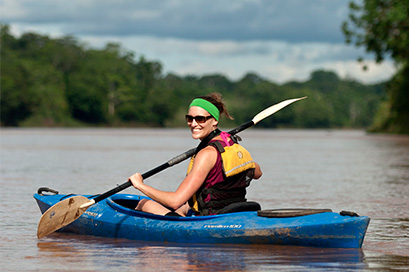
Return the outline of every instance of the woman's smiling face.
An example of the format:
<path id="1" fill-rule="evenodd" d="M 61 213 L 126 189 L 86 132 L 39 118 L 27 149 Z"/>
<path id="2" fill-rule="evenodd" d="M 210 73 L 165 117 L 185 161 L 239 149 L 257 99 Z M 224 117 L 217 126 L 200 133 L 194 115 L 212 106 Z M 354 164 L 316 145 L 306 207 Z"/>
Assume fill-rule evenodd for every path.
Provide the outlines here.
<path id="1" fill-rule="evenodd" d="M 218 122 L 215 118 L 210 118 L 203 123 L 197 123 L 195 119 L 194 118 L 192 122 L 188 122 L 188 125 L 190 129 L 192 134 L 192 138 L 202 140 L 207 136 L 215 129 L 217 128 Z M 189 108 L 188 115 L 195 117 L 198 116 L 210 116 L 210 115 L 207 111 L 200 107 L 196 106 L 193 106 Z"/>

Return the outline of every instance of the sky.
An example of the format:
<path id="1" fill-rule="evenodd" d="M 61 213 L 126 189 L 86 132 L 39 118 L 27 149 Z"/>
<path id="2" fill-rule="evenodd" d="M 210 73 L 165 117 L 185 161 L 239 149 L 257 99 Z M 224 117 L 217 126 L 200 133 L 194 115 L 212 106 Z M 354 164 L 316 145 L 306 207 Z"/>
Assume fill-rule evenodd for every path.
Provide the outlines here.
<path id="1" fill-rule="evenodd" d="M 9 25 L 12 34 L 18 37 L 22 34 L 30 31 L 55 38 L 71 35 L 89 47 L 102 48 L 109 42 L 119 43 L 126 50 L 134 53 L 137 59 L 142 56 L 151 61 L 159 61 L 162 65 L 164 74 L 172 73 L 181 76 L 191 75 L 200 76 L 215 74 L 221 74 L 234 81 L 240 79 L 248 73 L 255 73 L 261 77 L 276 83 L 307 80 L 312 72 L 319 69 L 336 72 L 341 78 L 355 79 L 363 83 L 371 84 L 390 79 L 396 70 L 391 60 L 387 60 L 380 65 L 375 63 L 373 55 L 365 53 L 364 48 L 358 48 L 353 45 L 347 45 L 341 30 L 341 25 L 348 17 L 348 0 L 104 0 L 0 0 L 0 23 Z M 366 59 L 369 71 L 364 72 L 357 60 L 361 55 Z"/>

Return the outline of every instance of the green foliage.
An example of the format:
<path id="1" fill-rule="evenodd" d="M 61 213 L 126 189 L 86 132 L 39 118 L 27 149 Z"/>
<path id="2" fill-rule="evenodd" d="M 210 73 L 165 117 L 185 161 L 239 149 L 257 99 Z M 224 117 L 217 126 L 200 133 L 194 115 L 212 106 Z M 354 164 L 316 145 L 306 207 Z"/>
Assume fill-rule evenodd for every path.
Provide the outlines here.
<path id="1" fill-rule="evenodd" d="M 407 62 L 409 58 L 409 22 L 408 18 L 409 14 L 409 1 L 395 0 L 364 0 L 362 6 L 359 5 L 354 2 L 349 3 L 350 10 L 349 21 L 344 22 L 342 28 L 346 38 L 347 43 L 355 43 L 356 46 L 365 46 L 367 51 L 375 54 L 377 62 L 381 62 L 384 58 L 386 54 L 391 54 L 392 58 L 399 62 Z"/>
<path id="2" fill-rule="evenodd" d="M 384 132 L 404 134 L 409 134 L 409 86 L 409 66 L 406 66 L 396 74 L 392 81 L 388 83 L 388 90 L 389 100 L 381 105 L 381 109 L 377 115 L 373 125 L 370 130 L 374 132 Z"/>
<path id="3" fill-rule="evenodd" d="M 1 125 L 6 126 L 70 126 L 75 125 L 108 126 L 141 126 L 172 127 L 185 126 L 184 115 L 191 100 L 195 97 L 216 91 L 222 93 L 230 113 L 236 119 L 232 121 L 225 119 L 221 122 L 223 127 L 233 127 L 251 120 L 255 114 L 272 105 L 287 99 L 304 96 L 309 98 L 293 105 L 263 121 L 257 126 L 270 128 L 281 127 L 324 128 L 362 128 L 370 125 L 377 109 L 385 95 L 383 85 L 367 86 L 354 81 L 340 79 L 335 73 L 328 71 L 316 71 L 311 74 L 311 78 L 304 82 L 291 82 L 281 85 L 275 84 L 251 72 L 235 83 L 222 75 L 215 74 L 199 77 L 194 75 L 183 77 L 171 74 L 162 76 L 162 66 L 159 62 L 146 60 L 143 56 L 135 58 L 134 54 L 125 50 L 116 44 L 108 44 L 102 49 L 89 49 L 70 36 L 59 39 L 54 39 L 29 32 L 18 38 L 10 36 L 8 26 L 1 26 L 1 50 L 2 62 L 1 85 Z"/>
<path id="4" fill-rule="evenodd" d="M 381 62 L 386 58 L 391 57 L 395 62 L 399 70 L 397 74 L 388 85 L 388 101 L 383 104 L 372 129 L 374 131 L 380 131 L 400 133 L 409 133 L 409 95 L 408 91 L 409 79 L 408 75 L 409 59 L 409 1 L 395 0 L 364 0 L 361 6 L 351 1 L 349 20 L 344 22 L 342 27 L 347 43 L 354 43 L 357 47 L 364 46 L 367 52 L 375 53 L 376 62 Z"/>
<path id="5" fill-rule="evenodd" d="M 65 99 L 63 79 L 62 74 L 57 71 L 49 54 L 55 49 L 51 40 L 46 37 L 32 34 L 25 34 L 19 40 L 14 38 L 9 35 L 7 26 L 1 30 L 2 43 L 1 52 L 2 57 L 1 90 L 1 116 L 2 124 L 12 126 L 19 125 L 23 125 L 23 122 L 30 124 L 30 119 L 37 119 L 41 125 L 53 126 L 57 123 L 69 122 L 71 121 L 68 114 L 68 106 Z"/>

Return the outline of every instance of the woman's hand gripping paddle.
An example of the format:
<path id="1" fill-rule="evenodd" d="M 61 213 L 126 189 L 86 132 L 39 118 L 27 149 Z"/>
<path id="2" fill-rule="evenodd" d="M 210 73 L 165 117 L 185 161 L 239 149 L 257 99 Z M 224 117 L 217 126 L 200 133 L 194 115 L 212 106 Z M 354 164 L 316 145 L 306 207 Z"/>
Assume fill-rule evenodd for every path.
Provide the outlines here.
<path id="1" fill-rule="evenodd" d="M 37 234 L 38 238 L 42 238 L 73 222 L 83 214 L 88 208 L 96 203 L 129 187 L 133 184 L 129 181 L 128 181 L 114 188 L 107 192 L 92 199 L 89 199 L 83 196 L 74 196 L 57 203 L 48 209 L 42 216 L 39 223 Z M 305 97 L 301 97 L 303 98 L 289 99 L 269 107 L 258 114 L 250 121 L 228 132 L 229 134 L 234 135 L 254 125 L 290 104 L 299 100 L 307 98 Z M 195 153 L 196 148 L 193 148 L 184 153 L 177 156 L 165 163 L 143 174 L 142 173 L 143 180 L 147 178 L 189 158 Z"/>

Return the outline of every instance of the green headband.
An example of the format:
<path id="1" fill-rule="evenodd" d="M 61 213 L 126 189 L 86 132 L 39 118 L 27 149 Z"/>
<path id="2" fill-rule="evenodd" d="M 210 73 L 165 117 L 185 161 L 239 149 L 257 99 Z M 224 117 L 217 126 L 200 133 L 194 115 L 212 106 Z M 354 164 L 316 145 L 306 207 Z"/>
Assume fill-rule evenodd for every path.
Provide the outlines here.
<path id="1" fill-rule="evenodd" d="M 200 107 L 205 110 L 209 112 L 218 122 L 220 113 L 218 109 L 215 105 L 208 101 L 204 99 L 200 98 L 195 98 L 191 103 L 189 107 L 196 106 Z"/>

